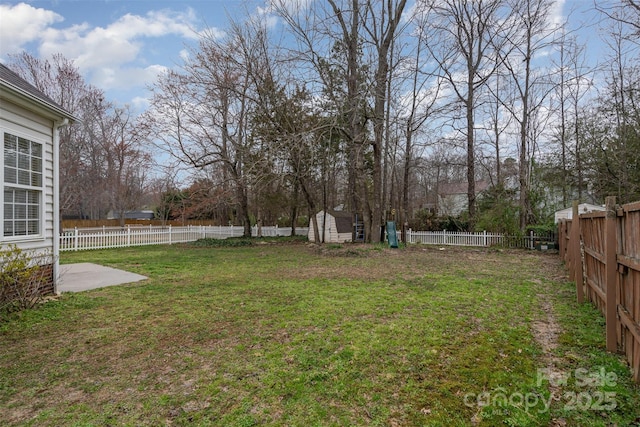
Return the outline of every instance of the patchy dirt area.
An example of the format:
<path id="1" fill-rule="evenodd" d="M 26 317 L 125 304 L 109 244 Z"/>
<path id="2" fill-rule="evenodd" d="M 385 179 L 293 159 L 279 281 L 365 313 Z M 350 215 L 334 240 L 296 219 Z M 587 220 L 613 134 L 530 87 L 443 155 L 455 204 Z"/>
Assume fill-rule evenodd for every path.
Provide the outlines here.
<path id="1" fill-rule="evenodd" d="M 535 281 L 539 286 L 540 292 L 536 295 L 544 317 L 537 319 L 532 322 L 532 332 L 535 339 L 539 344 L 543 351 L 542 360 L 544 364 L 544 378 L 548 380 L 549 390 L 553 400 L 558 400 L 562 394 L 562 389 L 559 385 L 560 379 L 566 373 L 558 367 L 562 363 L 562 359 L 555 354 L 555 350 L 559 347 L 559 337 L 562 332 L 562 328 L 555 315 L 553 305 L 551 301 L 550 294 L 551 290 L 546 282 L 535 278 Z M 561 281 L 566 280 L 566 274 L 557 261 L 552 261 L 541 257 L 541 264 L 543 271 L 547 274 L 549 279 L 556 281 Z M 568 425 L 563 418 L 555 418 L 550 421 L 550 426 L 555 427 L 560 427 Z"/>
<path id="2" fill-rule="evenodd" d="M 558 384 L 559 380 L 565 373 L 557 367 L 562 360 L 553 353 L 558 348 L 558 338 L 562 330 L 554 315 L 552 305 L 545 294 L 538 294 L 538 298 L 546 318 L 535 320 L 532 324 L 532 332 L 535 339 L 540 345 L 543 351 L 542 360 L 544 364 L 544 376 L 549 382 L 549 391 L 553 399 L 557 400 L 562 393 L 562 389 Z M 566 426 L 566 422 L 561 419 L 552 419 L 550 426 Z"/>
<path id="3" fill-rule="evenodd" d="M 469 266 L 479 273 L 489 274 L 503 267 L 517 268 L 523 259 L 540 259 L 549 264 L 549 270 L 556 271 L 560 262 L 552 255 L 546 255 L 538 252 L 515 249 L 485 248 L 476 248 L 428 245 L 411 245 L 405 248 L 393 249 L 386 247 L 347 243 L 338 245 L 334 244 L 317 245 L 309 243 L 303 249 L 318 257 L 318 262 L 295 271 L 288 271 L 287 274 L 293 274 L 295 278 L 302 278 L 298 275 L 314 277 L 335 277 L 336 273 L 342 277 L 368 279 L 379 279 L 383 277 L 400 277 L 408 279 L 431 272 L 452 272 Z"/>

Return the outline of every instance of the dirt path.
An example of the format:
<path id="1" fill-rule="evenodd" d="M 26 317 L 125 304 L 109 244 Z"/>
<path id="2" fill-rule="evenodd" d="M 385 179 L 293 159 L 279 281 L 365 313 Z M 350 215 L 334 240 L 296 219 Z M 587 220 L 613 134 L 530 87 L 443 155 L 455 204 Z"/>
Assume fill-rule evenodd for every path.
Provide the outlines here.
<path id="1" fill-rule="evenodd" d="M 532 323 L 532 330 L 534 338 L 541 345 L 543 352 L 542 359 L 543 367 L 539 368 L 537 375 L 537 381 L 543 381 L 548 385 L 553 401 L 558 401 L 562 394 L 562 389 L 559 384 L 562 377 L 567 374 L 558 367 L 563 360 L 554 353 L 559 344 L 559 336 L 562 331 L 561 327 L 555 316 L 552 301 L 550 295 L 551 290 L 548 285 L 539 279 L 540 292 L 537 295 L 543 315 L 542 317 Z M 561 418 L 553 418 L 550 422 L 550 426 L 558 427 L 567 425 L 565 420 Z M 547 265 L 544 272 L 556 274 L 558 266 Z"/>

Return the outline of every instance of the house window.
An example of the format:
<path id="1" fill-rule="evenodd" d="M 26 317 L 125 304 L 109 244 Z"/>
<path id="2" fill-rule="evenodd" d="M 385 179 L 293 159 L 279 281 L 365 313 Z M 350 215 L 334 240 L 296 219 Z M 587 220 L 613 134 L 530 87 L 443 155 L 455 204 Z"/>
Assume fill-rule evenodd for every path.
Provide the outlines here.
<path id="1" fill-rule="evenodd" d="M 4 133 L 4 176 L 3 233 L 4 237 L 33 236 L 41 234 L 41 212 L 43 177 L 43 154 L 42 144 L 9 134 Z"/>

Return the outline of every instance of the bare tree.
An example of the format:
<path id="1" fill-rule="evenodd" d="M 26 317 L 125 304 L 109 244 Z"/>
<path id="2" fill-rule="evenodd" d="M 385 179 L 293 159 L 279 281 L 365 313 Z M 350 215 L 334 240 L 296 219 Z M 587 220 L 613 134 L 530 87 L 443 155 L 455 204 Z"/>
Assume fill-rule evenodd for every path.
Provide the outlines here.
<path id="1" fill-rule="evenodd" d="M 430 41 L 425 39 L 425 21 L 430 16 L 419 9 L 413 16 L 414 32 L 413 37 L 418 42 L 413 44 L 412 50 L 403 61 L 404 73 L 400 78 L 404 92 L 402 97 L 404 101 L 398 108 L 398 119 L 404 132 L 404 149 L 402 177 L 401 216 L 403 223 L 411 216 L 410 201 L 410 186 L 413 169 L 416 163 L 416 140 L 426 122 L 440 112 L 442 112 L 442 108 L 439 104 L 439 97 L 441 92 L 442 80 L 437 77 L 437 70 L 429 68 L 428 57 L 424 51 L 424 45 Z"/>
<path id="2" fill-rule="evenodd" d="M 388 105 L 389 85 L 392 78 L 390 71 L 390 56 L 392 45 L 396 39 L 403 11 L 407 0 L 397 0 L 393 1 L 367 2 L 367 14 L 369 19 L 365 19 L 365 29 L 375 47 L 377 58 L 374 77 L 373 128 L 374 137 L 372 142 L 373 150 L 373 207 L 371 223 L 371 242 L 380 242 L 380 229 L 383 209 L 382 202 L 382 164 L 385 142 L 385 137 L 389 131 L 385 113 Z"/>
<path id="3" fill-rule="evenodd" d="M 428 36 L 425 45 L 431 56 L 438 63 L 440 77 L 448 83 L 448 87 L 453 91 L 454 97 L 462 106 L 465 125 L 464 129 L 459 129 L 466 139 L 467 191 L 469 218 L 469 227 L 473 229 L 476 218 L 476 159 L 475 122 L 476 110 L 481 92 L 499 65 L 495 58 L 502 45 L 505 38 L 503 33 L 510 24 L 510 20 L 507 15 L 509 11 L 503 0 L 444 0 L 442 1 L 425 1 L 420 4 L 430 16 L 426 23 L 425 32 Z"/>
<path id="4" fill-rule="evenodd" d="M 580 200 L 584 199 L 586 187 L 583 154 L 583 132 L 579 129 L 584 99 L 587 100 L 593 86 L 593 76 L 597 69 L 587 64 L 585 46 L 580 45 L 576 37 L 569 34 L 563 33 L 558 43 L 558 55 L 556 60 L 552 62 L 555 68 L 554 95 L 555 108 L 559 117 L 559 124 L 556 133 L 556 138 L 559 144 L 560 166 L 562 197 L 562 205 L 566 207 L 576 197 Z"/>
<path id="5" fill-rule="evenodd" d="M 148 152 L 142 149 L 142 142 L 134 128 L 135 124 L 131 112 L 128 108 L 114 108 L 106 124 L 110 127 L 107 136 L 102 142 L 105 153 L 107 168 L 106 183 L 110 201 L 111 209 L 119 214 L 120 224 L 124 227 L 125 212 L 141 207 L 141 202 L 148 186 L 147 165 L 151 163 L 151 157 Z"/>
<path id="6" fill-rule="evenodd" d="M 611 19 L 607 22 L 607 31 L 605 40 L 611 53 L 606 60 L 605 72 L 607 84 L 594 109 L 592 102 L 590 108 L 585 111 L 577 129 L 583 139 L 584 159 L 584 164 L 587 168 L 586 174 L 590 179 L 590 187 L 597 201 L 608 195 L 615 194 L 623 202 L 635 201 L 640 193 L 640 164 L 638 154 L 640 147 L 640 105 L 639 98 L 640 88 L 638 51 L 640 47 L 637 37 L 629 37 L 629 27 L 637 33 L 637 2 L 623 1 L 624 7 L 609 14 Z"/>
<path id="7" fill-rule="evenodd" d="M 484 112 L 487 117 L 487 123 L 484 127 L 490 141 L 489 144 L 494 152 L 494 174 L 489 174 L 494 186 L 501 188 L 505 187 L 505 182 L 502 167 L 502 150 L 504 142 L 503 137 L 507 132 L 511 125 L 513 119 L 512 116 L 503 105 L 509 89 L 506 79 L 510 78 L 501 72 L 497 72 L 488 88 L 491 96 L 484 106 Z M 496 57 L 496 61 L 501 61 L 500 57 Z"/>
<path id="8" fill-rule="evenodd" d="M 532 217 L 530 194 L 531 179 L 530 170 L 534 147 L 535 134 L 534 119 L 540 113 L 539 109 L 551 91 L 550 79 L 541 67 L 535 68 L 534 58 L 539 52 L 554 45 L 560 29 L 551 19 L 550 10 L 553 3 L 549 0 L 526 0 L 512 3 L 513 17 L 512 23 L 517 31 L 507 37 L 508 41 L 499 52 L 504 66 L 508 71 L 515 94 L 515 99 L 502 103 L 511 114 L 518 126 L 519 154 L 519 189 L 520 228 L 523 232 Z"/>
<path id="9" fill-rule="evenodd" d="M 314 83 L 321 87 L 324 97 L 331 102 L 347 148 L 348 190 L 348 207 L 354 214 L 361 213 L 364 218 L 367 239 L 374 242 L 379 241 L 383 207 L 383 162 L 389 126 L 388 112 L 389 81 L 391 76 L 393 45 L 401 30 L 401 17 L 405 8 L 406 0 L 378 1 L 365 2 L 361 0 L 327 0 L 328 8 L 323 2 L 304 5 L 282 0 L 273 2 L 275 11 L 287 24 L 289 30 L 296 38 L 300 47 L 295 53 L 305 70 L 315 73 Z M 372 158 L 370 169 L 367 165 L 366 156 L 370 153 Z M 374 134 L 370 135 L 369 121 Z"/>
<path id="10" fill-rule="evenodd" d="M 361 61 L 361 34 L 362 23 L 360 18 L 361 10 L 360 0 L 350 0 L 349 7 L 342 8 L 335 0 L 328 0 L 338 27 L 338 32 L 329 34 L 335 34 L 340 36 L 333 42 L 342 44 L 344 64 L 346 83 L 346 99 L 337 101 L 339 110 L 343 110 L 346 116 L 346 126 L 342 129 L 349 143 L 348 148 L 349 157 L 348 162 L 350 195 L 349 199 L 352 211 L 354 215 L 361 211 L 364 219 L 367 236 L 371 238 L 371 214 L 368 207 L 367 188 L 365 176 L 364 156 L 366 137 L 366 120 L 363 107 L 366 101 L 363 91 L 364 79 Z M 355 229 L 352 234 L 356 238 Z M 328 78 L 323 78 L 328 83 Z M 355 217 L 352 222 L 356 223 Z"/>
<path id="11" fill-rule="evenodd" d="M 638 38 L 640 35 L 640 1 L 636 0 L 621 0 L 612 5 L 607 2 L 594 0 L 594 2 L 596 9 L 612 20 L 622 24 L 622 26 L 627 27 L 630 32 L 624 36 L 625 38 L 634 43 L 638 44 Z"/>
<path id="12" fill-rule="evenodd" d="M 101 218 L 111 209 L 119 213 L 124 221 L 124 211 L 136 208 L 144 191 L 145 166 L 149 156 L 141 150 L 142 142 L 136 136 L 130 111 L 126 108 L 117 108 L 106 100 L 102 91 L 86 83 L 73 62 L 60 55 L 54 55 L 51 60 L 43 60 L 25 53 L 13 57 L 13 67 L 24 77 L 57 103 L 81 118 L 80 122 L 61 130 L 60 145 L 60 192 L 61 212 L 68 214 L 74 214 L 82 217 Z"/>
<path id="13" fill-rule="evenodd" d="M 254 155 L 250 130 L 250 120 L 259 96 L 258 87 L 262 82 L 261 73 L 269 71 L 265 53 L 264 26 L 248 27 L 256 22 L 248 22 L 247 26 L 235 25 L 223 40 L 210 33 L 202 36 L 198 47 L 192 50 L 181 72 L 172 71 L 161 77 L 155 87 L 151 108 L 145 116 L 145 127 L 158 146 L 175 158 L 197 169 L 216 167 L 221 168 L 225 181 L 230 182 L 234 190 L 239 221 L 244 226 L 244 236 L 251 236 L 251 222 L 249 214 L 250 169 L 259 164 Z"/>

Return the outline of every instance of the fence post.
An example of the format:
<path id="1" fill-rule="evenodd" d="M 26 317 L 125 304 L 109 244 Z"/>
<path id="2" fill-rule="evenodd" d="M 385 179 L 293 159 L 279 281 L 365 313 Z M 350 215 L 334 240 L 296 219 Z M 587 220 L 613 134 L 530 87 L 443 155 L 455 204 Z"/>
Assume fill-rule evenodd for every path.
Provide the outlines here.
<path id="1" fill-rule="evenodd" d="M 131 232 L 130 225 L 127 224 L 127 237 L 126 246 L 129 247 L 131 246 Z"/>
<path id="2" fill-rule="evenodd" d="M 535 249 L 535 238 L 534 231 L 532 230 L 530 230 L 529 237 L 530 237 L 529 242 L 529 248 L 527 248 L 532 250 Z"/>
<path id="3" fill-rule="evenodd" d="M 76 226 L 74 229 L 74 251 L 77 251 L 78 249 L 78 229 Z"/>
<path id="4" fill-rule="evenodd" d="M 173 244 L 172 243 L 172 227 L 170 223 L 168 228 L 169 234 L 168 232 L 169 236 L 169 245 Z"/>
<path id="5" fill-rule="evenodd" d="M 487 247 L 487 232 L 485 229 L 483 232 L 483 246 L 486 247 Z"/>
<path id="6" fill-rule="evenodd" d="M 581 236 L 579 212 L 578 207 L 578 201 L 574 199 L 573 204 L 572 222 L 570 233 L 568 253 L 570 256 L 569 261 L 567 264 L 569 268 L 570 279 L 575 281 L 577 298 L 578 303 L 584 303 L 583 273 L 583 269 L 580 240 Z"/>
<path id="7" fill-rule="evenodd" d="M 564 224 L 564 220 L 560 219 L 558 223 L 558 242 L 559 254 L 562 261 L 564 257 L 564 234 L 563 232 L 565 227 Z"/>
<path id="8" fill-rule="evenodd" d="M 616 284 L 617 274 L 617 252 L 616 225 L 617 216 L 616 213 L 616 196 L 608 196 L 606 200 L 605 246 L 605 259 L 606 263 L 605 267 L 606 293 L 606 346 L 608 351 L 613 352 L 617 352 L 617 318 L 616 314 L 617 310 Z"/>
<path id="9" fill-rule="evenodd" d="M 568 259 L 567 265 L 569 269 L 569 279 L 574 282 L 575 279 L 576 260 L 575 262 L 577 234 L 577 227 L 579 223 L 579 218 L 578 203 L 575 199 L 573 202 L 571 229 L 569 231 L 569 236 Z"/>
<path id="10" fill-rule="evenodd" d="M 443 245 L 447 245 L 447 237 L 446 230 L 443 230 Z"/>

